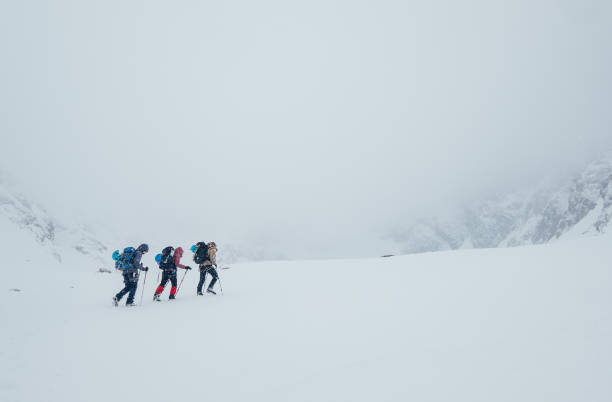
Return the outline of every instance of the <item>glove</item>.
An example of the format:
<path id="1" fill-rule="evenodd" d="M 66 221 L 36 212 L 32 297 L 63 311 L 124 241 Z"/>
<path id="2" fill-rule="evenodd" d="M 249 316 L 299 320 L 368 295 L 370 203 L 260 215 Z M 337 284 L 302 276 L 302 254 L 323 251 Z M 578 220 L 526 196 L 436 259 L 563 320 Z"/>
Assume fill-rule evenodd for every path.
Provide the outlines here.
<path id="1" fill-rule="evenodd" d="M 144 269 L 143 269 L 145 272 L 149 270 L 149 267 L 144 267 Z"/>
<path id="2" fill-rule="evenodd" d="M 186 270 L 190 270 L 193 269 L 189 266 L 186 266 L 185 268 Z"/>

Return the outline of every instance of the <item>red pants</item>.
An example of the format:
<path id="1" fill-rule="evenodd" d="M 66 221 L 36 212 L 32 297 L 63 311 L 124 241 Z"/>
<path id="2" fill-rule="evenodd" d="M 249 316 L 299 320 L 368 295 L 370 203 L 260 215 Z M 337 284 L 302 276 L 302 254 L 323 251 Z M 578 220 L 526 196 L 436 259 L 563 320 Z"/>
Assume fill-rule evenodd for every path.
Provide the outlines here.
<path id="1" fill-rule="evenodd" d="M 167 282 L 170 281 L 172 285 L 170 292 L 170 295 L 175 295 L 177 290 L 177 279 L 176 270 L 165 270 L 162 274 L 162 278 L 160 284 L 157 288 L 155 292 L 157 294 L 161 294 L 163 291 Z"/>

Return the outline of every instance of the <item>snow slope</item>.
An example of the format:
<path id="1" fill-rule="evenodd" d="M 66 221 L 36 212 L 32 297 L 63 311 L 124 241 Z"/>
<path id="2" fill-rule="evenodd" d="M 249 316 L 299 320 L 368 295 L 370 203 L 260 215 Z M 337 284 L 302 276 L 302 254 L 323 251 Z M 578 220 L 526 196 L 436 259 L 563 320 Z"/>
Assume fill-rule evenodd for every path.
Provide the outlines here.
<path id="1" fill-rule="evenodd" d="M 0 182 L 0 245 L 0 251 L 4 254 L 10 254 L 9 258 L 18 260 L 10 262 L 47 261 L 50 256 L 57 263 L 75 266 L 84 263 L 95 263 L 100 265 L 105 263 L 109 250 L 105 244 L 111 236 L 101 241 L 99 235 L 94 233 L 91 228 L 85 225 L 67 225 L 56 220 L 41 206 L 20 193 Z M 30 253 L 36 253 L 40 258 L 29 258 Z M 27 253 L 15 252 L 27 249 Z M 40 256 L 41 252 L 48 256 Z"/>
<path id="2" fill-rule="evenodd" d="M 0 292 L 0 400 L 5 402 L 58 401 L 286 401 L 612 401 L 612 237 L 606 235 L 544 245 L 504 249 L 463 250 L 377 259 L 255 263 L 239 265 L 221 271 L 225 295 L 195 297 L 197 274 L 190 272 L 175 302 L 152 303 L 156 269 L 148 274 L 143 306 L 112 308 L 110 298 L 121 286 L 120 275 L 77 269 L 64 264 L 2 265 L 3 288 Z M 151 252 L 144 261 L 153 266 Z"/>
<path id="3" fill-rule="evenodd" d="M 559 186 L 554 187 L 546 186 L 539 189 L 483 200 L 462 208 L 457 212 L 446 217 L 426 218 L 419 222 L 398 228 L 391 237 L 396 242 L 399 253 L 413 253 L 465 248 L 471 247 L 476 248 L 503 247 L 546 243 L 560 239 L 605 233 L 612 219 L 612 156 L 591 162 L 579 173 Z"/>

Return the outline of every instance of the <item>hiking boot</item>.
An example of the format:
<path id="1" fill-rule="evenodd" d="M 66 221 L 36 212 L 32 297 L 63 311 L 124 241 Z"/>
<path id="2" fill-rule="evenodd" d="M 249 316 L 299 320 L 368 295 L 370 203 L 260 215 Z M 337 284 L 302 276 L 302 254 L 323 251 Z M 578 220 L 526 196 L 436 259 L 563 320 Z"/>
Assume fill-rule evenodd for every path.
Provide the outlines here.
<path id="1" fill-rule="evenodd" d="M 155 293 L 153 297 L 153 301 L 159 301 L 157 302 L 161 301 L 160 298 L 160 294 L 156 293 Z"/>
<path id="2" fill-rule="evenodd" d="M 175 300 L 175 295 L 170 294 L 172 295 L 169 296 L 169 300 Z"/>
<path id="3" fill-rule="evenodd" d="M 138 305 L 133 302 L 128 302 L 130 303 L 126 303 L 126 307 L 134 307 Z"/>
<path id="4" fill-rule="evenodd" d="M 207 291 L 207 293 L 212 293 L 210 294 L 216 295 L 216 292 L 214 291 L 210 288 L 208 288 Z"/>
<path id="5" fill-rule="evenodd" d="M 203 296 L 203 293 L 200 291 L 198 291 L 197 294 L 199 296 Z"/>

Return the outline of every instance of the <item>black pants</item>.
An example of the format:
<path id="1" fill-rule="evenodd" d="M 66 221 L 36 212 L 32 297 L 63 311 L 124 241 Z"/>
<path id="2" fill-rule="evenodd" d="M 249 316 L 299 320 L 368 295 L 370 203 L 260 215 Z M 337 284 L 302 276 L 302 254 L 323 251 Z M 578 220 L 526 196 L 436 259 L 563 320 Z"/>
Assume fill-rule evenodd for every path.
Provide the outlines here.
<path id="1" fill-rule="evenodd" d="M 208 289 L 212 289 L 217 281 L 218 279 L 218 274 L 216 270 L 212 265 L 207 265 L 209 266 L 200 266 L 200 279 L 197 288 L 197 292 L 201 292 L 206 279 L 206 273 L 210 273 L 212 277 L 212 279 L 208 287 Z"/>
<path id="2" fill-rule="evenodd" d="M 165 286 L 169 280 L 170 281 L 172 286 L 173 287 L 177 287 L 177 276 L 176 271 L 168 271 L 164 270 L 162 274 L 162 278 L 160 284 L 161 287 L 165 287 Z"/>
<path id="3" fill-rule="evenodd" d="M 134 298 L 137 288 L 138 280 L 137 276 L 134 281 L 134 275 L 128 274 L 123 276 L 125 286 L 120 292 L 115 295 L 118 301 L 126 294 L 128 294 L 127 303 L 128 304 L 134 303 Z"/>

